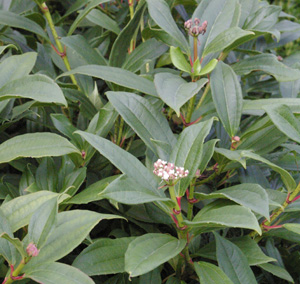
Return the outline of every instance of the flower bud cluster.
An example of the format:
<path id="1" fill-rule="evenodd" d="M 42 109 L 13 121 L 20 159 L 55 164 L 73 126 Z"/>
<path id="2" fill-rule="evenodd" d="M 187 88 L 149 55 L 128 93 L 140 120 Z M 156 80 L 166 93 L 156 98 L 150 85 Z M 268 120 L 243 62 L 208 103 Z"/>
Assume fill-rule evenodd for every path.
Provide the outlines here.
<path id="1" fill-rule="evenodd" d="M 173 183 L 181 178 L 182 178 L 186 177 L 189 173 L 189 171 L 184 169 L 183 167 L 178 167 L 173 164 L 174 163 L 169 163 L 160 159 L 158 159 L 154 164 L 154 169 L 153 173 L 159 177 L 163 180 L 168 183 Z"/>
<path id="2" fill-rule="evenodd" d="M 28 255 L 28 256 L 33 257 L 38 256 L 40 250 L 38 250 L 35 244 L 31 243 L 29 243 L 28 247 L 27 245 L 26 251 Z"/>
<path id="3" fill-rule="evenodd" d="M 200 24 L 200 20 L 197 18 L 195 18 L 193 22 L 192 19 L 187 20 L 184 25 L 185 28 L 191 36 L 196 37 L 201 34 L 204 35 L 206 31 L 207 27 L 207 21 L 204 21 L 201 26 Z"/>

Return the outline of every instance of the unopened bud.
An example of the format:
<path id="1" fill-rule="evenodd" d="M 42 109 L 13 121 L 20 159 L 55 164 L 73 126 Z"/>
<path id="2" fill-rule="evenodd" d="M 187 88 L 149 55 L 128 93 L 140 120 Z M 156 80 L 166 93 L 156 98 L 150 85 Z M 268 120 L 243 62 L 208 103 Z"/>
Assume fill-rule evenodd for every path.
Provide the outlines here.
<path id="1" fill-rule="evenodd" d="M 187 20 L 184 24 L 184 28 L 188 30 L 192 27 L 192 20 L 191 19 Z"/>
<path id="2" fill-rule="evenodd" d="M 232 138 L 232 142 L 239 142 L 240 141 L 240 137 L 239 136 L 235 136 L 233 137 Z"/>
<path id="3" fill-rule="evenodd" d="M 284 59 L 280 56 L 277 56 L 278 61 L 282 61 Z"/>
<path id="4" fill-rule="evenodd" d="M 194 19 L 194 24 L 197 25 L 201 24 L 200 23 L 200 20 L 197 18 Z"/>
<path id="5" fill-rule="evenodd" d="M 206 32 L 208 22 L 206 21 L 204 21 L 201 27 L 202 29 L 201 33 L 203 36 Z"/>
<path id="6" fill-rule="evenodd" d="M 191 34 L 194 36 L 198 36 L 199 34 L 199 27 L 198 26 L 194 26 L 191 30 Z"/>
<path id="7" fill-rule="evenodd" d="M 27 246 L 26 251 L 28 255 L 28 256 L 32 256 L 33 257 L 38 256 L 40 250 L 38 250 L 36 246 L 34 245 L 36 244 L 31 243 Z"/>

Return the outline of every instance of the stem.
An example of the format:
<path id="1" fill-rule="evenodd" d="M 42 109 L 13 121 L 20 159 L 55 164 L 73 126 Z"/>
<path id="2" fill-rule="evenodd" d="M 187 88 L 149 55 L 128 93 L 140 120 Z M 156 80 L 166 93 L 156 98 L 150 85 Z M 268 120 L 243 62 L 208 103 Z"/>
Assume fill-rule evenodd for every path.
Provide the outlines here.
<path id="1" fill-rule="evenodd" d="M 277 219 L 284 211 L 287 206 L 295 199 L 300 192 L 300 183 L 299 183 L 295 190 L 289 195 L 288 196 L 286 200 L 281 207 L 274 211 L 274 212 L 271 216 L 270 221 L 266 221 L 261 224 L 260 226 L 262 230 L 264 229 L 264 225 L 269 226 L 271 225 L 273 221 Z M 257 237 L 257 233 L 256 231 L 252 231 L 249 235 L 250 237 L 255 238 L 256 241 L 258 241 L 262 238 L 261 237 Z"/>
<path id="2" fill-rule="evenodd" d="M 130 18 L 131 20 L 134 16 L 134 0 L 128 0 L 129 9 L 130 13 Z M 134 49 L 135 48 L 134 45 L 134 39 L 131 39 L 130 44 L 129 53 L 131 53 Z"/>
<path id="3" fill-rule="evenodd" d="M 195 109 L 197 109 L 195 110 L 199 109 L 203 102 L 206 97 L 206 96 L 208 93 L 210 89 L 210 83 L 208 82 L 204 91 L 200 100 Z"/>
<path id="4" fill-rule="evenodd" d="M 188 108 L 186 119 L 185 118 L 186 123 L 190 123 L 191 121 L 191 117 L 194 110 L 195 101 L 196 99 L 196 94 L 195 96 L 191 98 L 189 103 Z"/>
<path id="5" fill-rule="evenodd" d="M 70 64 L 68 60 L 67 56 L 65 53 L 65 51 L 59 39 L 59 37 L 56 31 L 55 26 L 53 22 L 53 20 L 48 8 L 45 2 L 40 5 L 40 7 L 41 9 L 46 18 L 52 33 L 54 39 L 57 46 L 58 50 L 60 53 L 65 65 L 67 70 L 70 71 L 71 69 Z M 78 89 L 80 89 L 78 84 L 76 80 L 74 75 L 72 74 L 70 77 L 73 84 L 77 86 Z"/>
<path id="6" fill-rule="evenodd" d="M 23 258 L 17 268 L 13 271 L 12 276 L 15 277 L 19 276 L 20 272 L 21 272 L 25 265 L 25 261 Z M 12 279 L 10 275 L 9 274 L 7 281 L 6 280 L 5 284 L 10 284 L 14 282 L 15 280 Z"/>
<path id="7" fill-rule="evenodd" d="M 124 120 L 121 116 L 120 118 L 120 122 L 119 127 L 118 136 L 116 144 L 119 145 L 120 145 L 121 140 L 122 136 L 124 123 Z"/>
<path id="8" fill-rule="evenodd" d="M 192 220 L 193 214 L 193 208 L 194 204 L 192 203 L 188 203 L 188 209 L 187 218 L 188 220 Z M 191 199 L 195 198 L 194 197 L 194 187 L 195 189 L 194 180 L 190 185 L 190 189 L 188 198 Z"/>
<path id="9" fill-rule="evenodd" d="M 193 39 L 193 45 L 194 49 L 193 47 L 194 55 L 194 63 L 198 58 L 198 39 L 199 38 L 195 37 Z"/>
<path id="10" fill-rule="evenodd" d="M 175 191 L 175 186 L 173 185 L 174 186 L 169 186 L 169 192 L 172 200 L 174 201 L 176 205 L 175 204 L 175 208 L 179 213 L 180 211 L 180 213 L 176 215 L 178 222 L 179 227 L 183 227 L 184 225 L 182 224 L 183 220 L 182 213 L 181 214 L 181 209 L 177 201 Z"/>

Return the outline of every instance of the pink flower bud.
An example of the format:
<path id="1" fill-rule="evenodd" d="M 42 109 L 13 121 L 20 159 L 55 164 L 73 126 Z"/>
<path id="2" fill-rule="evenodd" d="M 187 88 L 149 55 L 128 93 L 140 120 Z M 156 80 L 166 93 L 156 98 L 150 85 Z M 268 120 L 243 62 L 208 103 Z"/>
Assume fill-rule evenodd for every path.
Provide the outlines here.
<path id="1" fill-rule="evenodd" d="M 240 137 L 238 136 L 234 136 L 232 139 L 233 142 L 239 142 L 240 141 Z"/>
<path id="2" fill-rule="evenodd" d="M 192 27 L 192 20 L 190 19 L 184 23 L 184 28 L 188 30 L 189 29 Z"/>
<path id="3" fill-rule="evenodd" d="M 26 251 L 28 255 L 28 256 L 32 256 L 33 257 L 38 256 L 40 250 L 38 250 L 36 246 L 34 245 L 36 244 L 31 243 L 27 246 Z"/>
<path id="4" fill-rule="evenodd" d="M 197 25 L 201 24 L 200 23 L 200 20 L 197 18 L 194 19 L 194 24 Z"/>

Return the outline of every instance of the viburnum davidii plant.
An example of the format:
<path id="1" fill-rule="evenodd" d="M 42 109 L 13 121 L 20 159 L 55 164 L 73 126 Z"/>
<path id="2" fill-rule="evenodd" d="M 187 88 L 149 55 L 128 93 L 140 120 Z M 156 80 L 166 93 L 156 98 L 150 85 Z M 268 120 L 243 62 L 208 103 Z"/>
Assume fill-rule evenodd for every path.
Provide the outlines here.
<path id="1" fill-rule="evenodd" d="M 0 201 L 0 283 L 96 284 L 212 284 L 299 283 L 300 245 L 300 171 L 300 98 L 300 51 L 291 47 L 300 36 L 300 25 L 296 18 L 270 2 L 255 0 L 77 0 L 59 1 L 27 0 L 19 1 L 1 0 L 0 5 Z"/>

